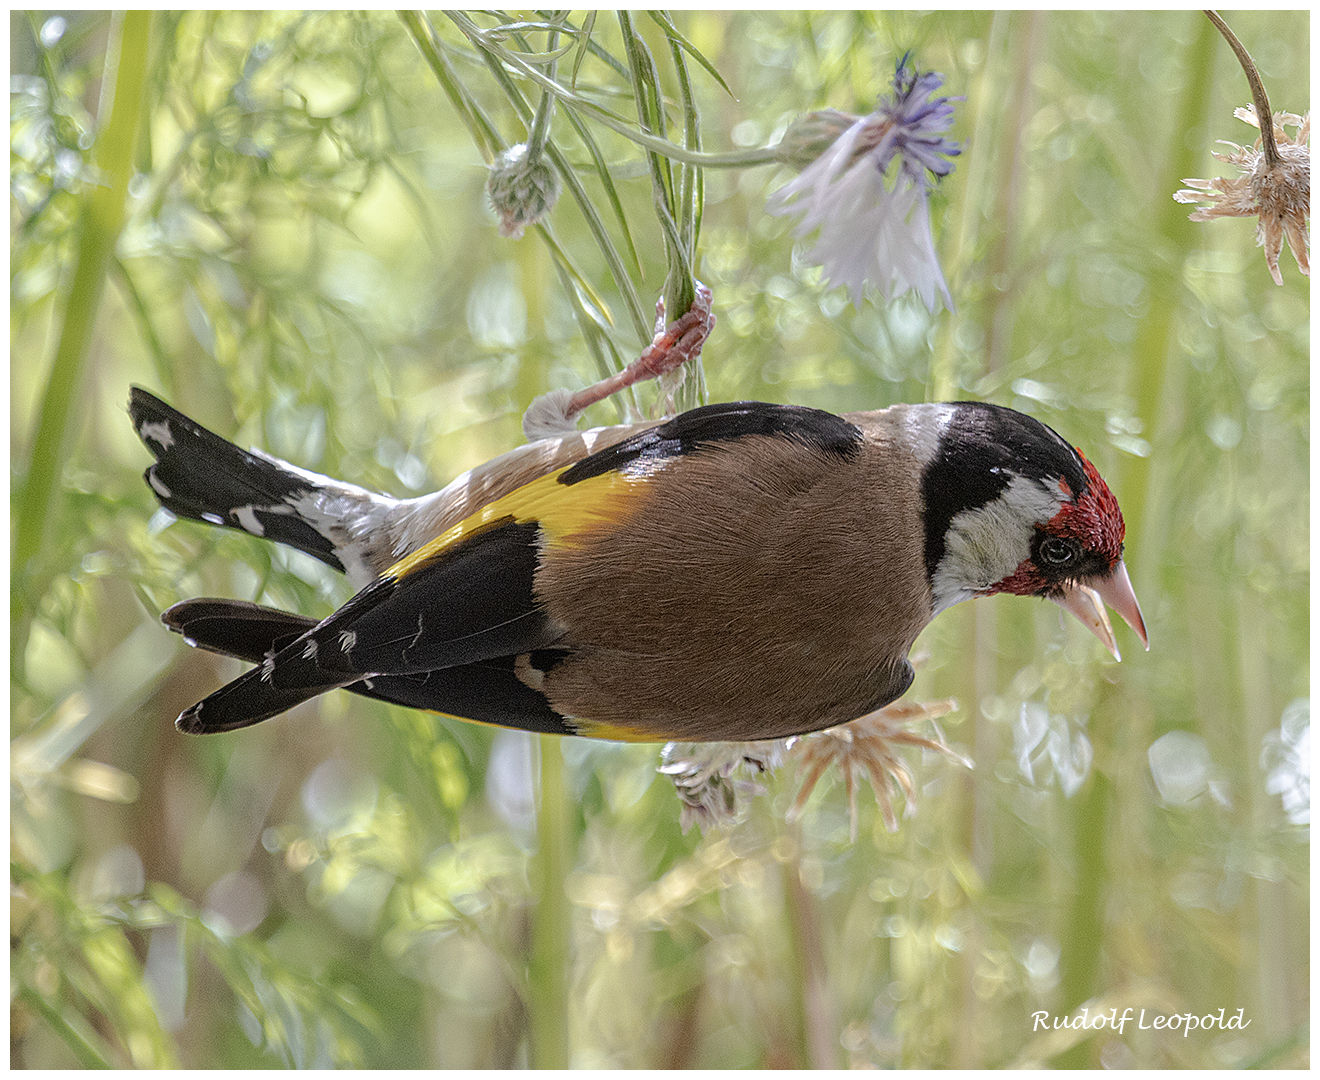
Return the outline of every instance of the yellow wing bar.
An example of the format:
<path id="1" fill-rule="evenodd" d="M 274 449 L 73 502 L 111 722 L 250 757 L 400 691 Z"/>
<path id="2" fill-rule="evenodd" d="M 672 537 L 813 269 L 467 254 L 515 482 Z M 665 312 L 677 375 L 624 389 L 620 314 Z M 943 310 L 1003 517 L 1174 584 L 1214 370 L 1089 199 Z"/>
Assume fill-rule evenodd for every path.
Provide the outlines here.
<path id="1" fill-rule="evenodd" d="M 562 544 L 585 532 L 611 528 L 625 520 L 641 505 L 653 473 L 642 474 L 611 470 L 570 485 L 560 483 L 559 478 L 570 466 L 566 466 L 534 480 L 487 504 L 396 563 L 382 575 L 398 580 L 440 556 L 460 542 L 498 522 L 537 523 L 547 544 Z"/>

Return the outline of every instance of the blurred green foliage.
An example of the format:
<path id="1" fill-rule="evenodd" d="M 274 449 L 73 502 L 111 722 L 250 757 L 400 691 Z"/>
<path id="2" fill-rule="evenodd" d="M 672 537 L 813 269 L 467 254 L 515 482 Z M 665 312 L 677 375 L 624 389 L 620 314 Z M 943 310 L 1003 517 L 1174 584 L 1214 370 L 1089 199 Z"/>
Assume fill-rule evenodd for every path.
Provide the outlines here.
<path id="1" fill-rule="evenodd" d="M 1197 12 L 741 12 L 645 14 L 569 18 L 585 35 L 482 16 L 209 12 L 14 14 L 11 104 L 11 447 L 13 496 L 11 786 L 11 1065 L 503 1067 L 555 1060 L 583 1067 L 1304 1065 L 1308 1060 L 1308 285 L 1285 254 L 1284 287 L 1271 284 L 1249 220 L 1193 224 L 1171 197 L 1186 176 L 1221 175 L 1214 140 L 1248 141 L 1232 110 L 1250 100 L 1240 67 Z M 785 769 L 729 831 L 681 834 L 673 788 L 655 773 L 657 747 L 529 739 L 335 693 L 232 737 L 183 738 L 170 721 L 238 666 L 188 649 L 158 625 L 158 611 L 184 596 L 237 596 L 323 617 L 349 593 L 325 566 L 236 534 L 168 521 L 140 479 L 148 460 L 123 409 L 129 383 L 143 383 L 217 431 L 305 466 L 405 496 L 427 490 L 520 441 L 519 414 L 536 393 L 582 384 L 635 355 L 650 337 L 650 307 L 685 260 L 714 291 L 718 326 L 703 355 L 709 399 L 764 398 L 848 411 L 935 396 L 991 399 L 1038 415 L 1085 449 L 1124 503 L 1130 565 L 1153 643 L 1115 667 L 1086 633 L 1044 606 L 1007 598 L 960 606 L 928 629 L 914 698 L 959 697 L 946 734 L 977 761 L 971 773 L 915 755 L 920 811 L 889 836 L 868 796 L 854 845 L 842 790 L 824 784 L 797 825 L 783 823 L 796 784 Z M 932 316 L 910 299 L 856 310 L 796 255 L 789 222 L 763 212 L 782 167 L 688 169 L 559 101 L 550 111 L 521 62 L 635 126 L 643 115 L 678 145 L 752 158 L 810 108 L 868 111 L 906 49 L 965 98 L 953 131 L 965 153 L 932 198 L 936 237 L 958 312 Z M 487 156 L 525 138 L 536 109 L 548 111 L 543 137 L 576 178 L 549 219 L 518 241 L 499 238 L 483 192 Z M 1228 19 L 1257 60 L 1275 108 L 1308 111 L 1308 13 L 1251 11 Z M 1243 1031 L 1037 1030 L 1033 1013 L 1064 1016 L 1087 1001 L 1092 1012 L 1246 1013 Z M 655 63 L 641 112 L 627 58 Z M 668 239 L 655 210 L 660 189 L 674 220 Z"/>

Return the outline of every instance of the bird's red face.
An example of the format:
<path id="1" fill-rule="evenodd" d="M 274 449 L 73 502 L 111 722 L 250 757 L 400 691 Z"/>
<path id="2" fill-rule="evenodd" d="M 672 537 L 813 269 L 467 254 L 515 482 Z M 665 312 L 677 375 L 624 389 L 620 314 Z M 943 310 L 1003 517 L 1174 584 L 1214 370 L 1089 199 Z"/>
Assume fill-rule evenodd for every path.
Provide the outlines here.
<path id="1" fill-rule="evenodd" d="M 1025 596 L 1049 595 L 1064 582 L 1109 575 L 1122 556 L 1125 525 L 1117 501 L 1098 472 L 1079 450 L 1088 484 L 1080 495 L 1076 495 L 1064 476 L 1054 479 L 1061 502 L 1058 510 L 1045 522 L 1037 523 L 1029 557 L 1023 560 L 1013 572 L 986 590 L 986 594 L 1005 592 Z"/>
<path id="2" fill-rule="evenodd" d="M 1037 526 L 1031 544 L 1031 553 L 1013 572 L 986 591 L 1031 596 L 1045 596 L 1057 602 L 1091 629 L 1117 658 L 1118 650 L 1105 609 L 1106 602 L 1124 619 L 1148 649 L 1148 639 L 1140 609 L 1122 559 L 1125 524 L 1116 498 L 1093 465 L 1077 450 L 1087 482 L 1083 492 L 1075 494 L 1064 477 L 1055 480 L 1063 503 L 1052 517 Z"/>
<path id="3" fill-rule="evenodd" d="M 1145 625 L 1122 560 L 1125 526 L 1116 498 L 1093 465 L 1056 432 L 1027 415 L 991 404 L 964 402 L 938 408 L 939 438 L 921 477 L 926 535 L 925 555 L 935 613 L 962 600 L 999 593 L 1049 597 L 1076 616 L 1117 656 L 1117 647 L 1104 605 L 1112 606 L 1146 644 Z"/>
<path id="4" fill-rule="evenodd" d="M 1089 551 L 1108 559 L 1111 569 L 1121 559 L 1125 534 L 1125 524 L 1117 500 L 1097 471 L 1082 452 L 1078 450 L 1088 482 L 1086 491 L 1063 507 L 1045 528 L 1052 535 L 1067 539 L 1076 539 Z M 1066 482 L 1060 479 L 1060 488 L 1065 496 L 1071 495 Z"/>

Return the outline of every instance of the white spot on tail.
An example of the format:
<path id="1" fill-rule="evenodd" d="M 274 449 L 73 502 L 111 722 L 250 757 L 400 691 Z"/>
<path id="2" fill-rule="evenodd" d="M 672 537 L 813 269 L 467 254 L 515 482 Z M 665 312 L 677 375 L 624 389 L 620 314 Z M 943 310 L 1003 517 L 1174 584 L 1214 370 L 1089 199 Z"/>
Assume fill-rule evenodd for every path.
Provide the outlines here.
<path id="1" fill-rule="evenodd" d="M 314 639 L 309 639 L 303 650 L 302 659 L 310 661 L 315 661 L 318 650 L 318 642 Z"/>
<path id="2" fill-rule="evenodd" d="M 150 485 L 160 498 L 167 499 L 171 497 L 171 489 L 157 478 L 154 467 L 147 472 L 147 478 Z"/>
<path id="3" fill-rule="evenodd" d="M 340 631 L 339 638 L 339 644 L 341 652 L 347 657 L 356 645 L 356 632 L 351 630 Z"/>
<path id="4" fill-rule="evenodd" d="M 158 444 L 162 450 L 168 450 L 175 444 L 168 421 L 149 421 L 143 420 L 138 429 L 140 437 L 145 441 L 150 440 Z"/>
<path id="5" fill-rule="evenodd" d="M 236 507 L 231 511 L 242 528 L 252 534 L 260 537 L 265 535 L 265 528 L 257 518 L 255 512 L 256 508 L 251 505 Z"/>

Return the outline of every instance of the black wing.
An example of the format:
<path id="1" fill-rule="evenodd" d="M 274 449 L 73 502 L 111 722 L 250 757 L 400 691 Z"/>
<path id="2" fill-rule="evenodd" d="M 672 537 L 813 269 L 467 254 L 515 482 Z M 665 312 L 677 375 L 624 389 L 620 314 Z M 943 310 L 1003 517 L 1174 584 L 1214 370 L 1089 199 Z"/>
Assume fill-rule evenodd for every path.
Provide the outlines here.
<path id="1" fill-rule="evenodd" d="M 268 643 L 279 647 L 256 667 L 181 714 L 179 728 L 193 733 L 233 730 L 265 720 L 327 690 L 387 676 L 409 676 L 438 694 L 440 686 L 455 694 L 472 683 L 456 677 L 450 684 L 438 671 L 494 662 L 512 675 L 513 658 L 552 646 L 557 635 L 532 594 L 538 531 L 536 524 L 502 521 L 477 532 L 396 574 L 391 572 L 369 585 L 331 616 L 285 642 L 289 628 L 267 627 L 273 620 L 265 615 L 253 620 Z M 181 631 L 200 642 L 204 633 L 219 643 L 219 651 L 234 653 L 239 647 L 231 628 L 216 629 L 200 618 Z M 508 682 L 502 673 L 495 681 Z"/>
<path id="2" fill-rule="evenodd" d="M 661 425 L 647 430 L 593 454 L 564 471 L 559 478 L 560 484 L 573 485 L 611 471 L 623 470 L 639 462 L 645 464 L 688 454 L 704 446 L 731 441 L 750 435 L 775 435 L 784 436 L 828 453 L 849 456 L 860 450 L 862 436 L 858 427 L 836 415 L 808 407 L 745 401 L 712 404 L 687 411 Z"/>

